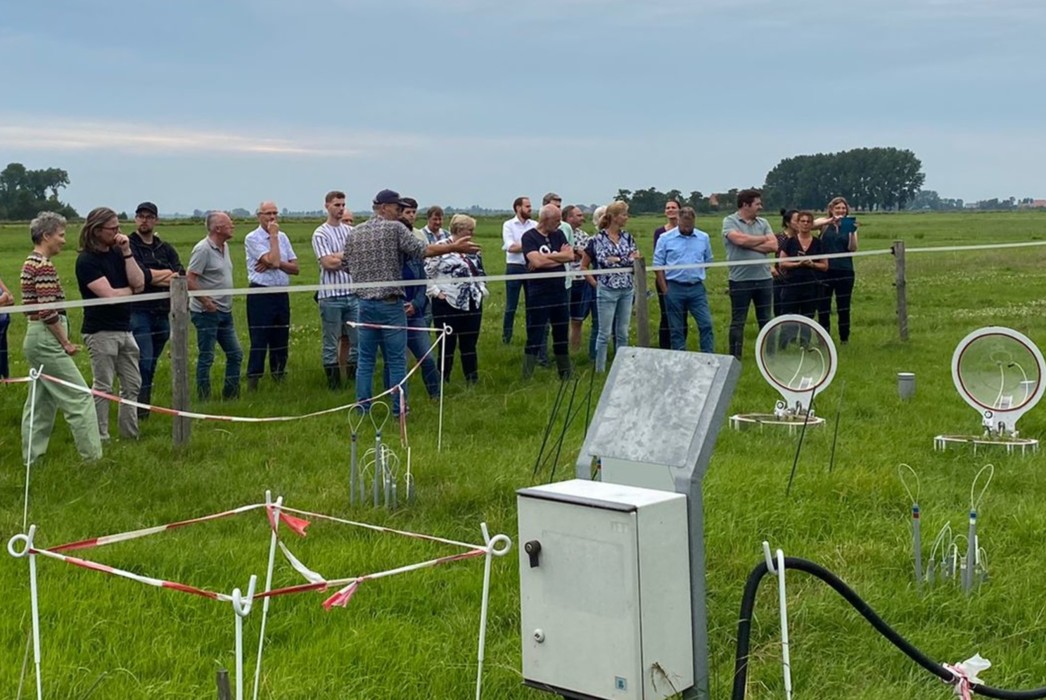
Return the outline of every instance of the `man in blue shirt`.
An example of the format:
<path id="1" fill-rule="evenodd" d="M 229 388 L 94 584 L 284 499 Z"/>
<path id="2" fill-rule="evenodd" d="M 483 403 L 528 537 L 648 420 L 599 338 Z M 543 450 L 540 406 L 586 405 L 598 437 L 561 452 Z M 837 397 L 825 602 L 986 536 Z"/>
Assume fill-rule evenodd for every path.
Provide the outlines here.
<path id="1" fill-rule="evenodd" d="M 714 331 L 704 283 L 706 268 L 697 268 L 656 271 L 656 281 L 658 289 L 665 297 L 671 340 L 671 350 L 686 350 L 687 312 L 691 314 L 696 321 L 700 337 L 700 351 L 707 353 L 714 353 Z M 696 212 L 690 207 L 683 207 L 679 212 L 677 227 L 666 232 L 658 238 L 654 255 L 654 266 L 696 265 L 713 261 L 713 257 L 708 234 L 695 228 Z"/>

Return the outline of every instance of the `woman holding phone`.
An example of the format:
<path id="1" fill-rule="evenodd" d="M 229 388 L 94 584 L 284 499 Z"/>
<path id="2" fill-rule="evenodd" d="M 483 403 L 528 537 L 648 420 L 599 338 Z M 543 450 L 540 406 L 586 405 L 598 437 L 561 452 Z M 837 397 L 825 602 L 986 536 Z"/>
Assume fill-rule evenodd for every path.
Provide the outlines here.
<path id="1" fill-rule="evenodd" d="M 818 310 L 818 322 L 828 332 L 831 327 L 831 319 L 832 297 L 835 296 L 839 327 L 839 336 L 841 343 L 847 344 L 849 340 L 851 320 L 851 300 L 855 282 L 855 274 L 852 256 L 828 259 L 828 270 L 822 274 L 823 289 L 820 308 Z M 858 249 L 857 222 L 850 214 L 850 208 L 845 198 L 836 196 L 827 205 L 828 216 L 816 219 L 813 225 L 821 230 L 822 253 L 828 254 L 854 252 Z"/>

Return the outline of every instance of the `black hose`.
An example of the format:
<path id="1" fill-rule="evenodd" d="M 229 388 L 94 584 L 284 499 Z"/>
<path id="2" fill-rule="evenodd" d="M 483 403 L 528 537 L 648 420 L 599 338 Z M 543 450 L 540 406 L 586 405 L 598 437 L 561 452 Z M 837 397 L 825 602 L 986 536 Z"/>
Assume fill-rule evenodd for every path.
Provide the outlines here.
<path id="1" fill-rule="evenodd" d="M 954 684 L 957 680 L 955 675 L 914 646 L 892 628 L 840 578 L 822 566 L 801 558 L 785 557 L 783 567 L 805 572 L 823 581 L 850 603 L 875 629 L 910 658 L 930 673 L 948 684 Z M 747 681 L 750 646 L 751 623 L 757 591 L 761 580 L 770 572 L 764 560 L 751 572 L 745 586 L 739 620 L 732 700 L 744 700 Z M 1046 687 L 1026 690 L 1009 690 L 971 683 L 969 688 L 978 695 L 1005 700 L 1032 700 L 1046 698 Z"/>

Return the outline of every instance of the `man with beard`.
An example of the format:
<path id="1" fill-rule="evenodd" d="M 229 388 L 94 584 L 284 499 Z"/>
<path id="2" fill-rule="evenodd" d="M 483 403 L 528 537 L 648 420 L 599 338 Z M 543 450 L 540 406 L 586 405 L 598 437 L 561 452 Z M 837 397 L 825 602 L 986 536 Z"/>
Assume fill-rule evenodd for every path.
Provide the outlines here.
<path id="1" fill-rule="evenodd" d="M 153 202 L 143 202 L 137 206 L 135 218 L 136 230 L 129 236 L 131 252 L 140 266 L 150 271 L 150 280 L 143 292 L 147 294 L 169 291 L 171 279 L 177 275 L 184 273 L 177 251 L 169 244 L 161 240 L 154 232 L 158 217 L 158 208 Z M 151 404 L 151 391 L 156 368 L 170 335 L 170 302 L 167 298 L 133 303 L 131 307 L 131 330 L 139 349 L 139 367 L 141 378 L 141 386 L 137 399 L 140 403 Z M 146 419 L 150 414 L 148 409 L 138 409 L 138 419 Z"/>

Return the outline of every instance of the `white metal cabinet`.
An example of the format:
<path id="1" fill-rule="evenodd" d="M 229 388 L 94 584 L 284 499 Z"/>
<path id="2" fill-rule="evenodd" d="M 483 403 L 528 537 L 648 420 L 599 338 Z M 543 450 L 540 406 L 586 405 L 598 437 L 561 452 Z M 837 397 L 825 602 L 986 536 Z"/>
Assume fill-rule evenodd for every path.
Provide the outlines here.
<path id="1" fill-rule="evenodd" d="M 693 685 L 693 663 L 686 497 L 681 494 L 585 480 L 575 480 L 518 491 L 523 669 L 525 683 L 572 697 L 641 700 L 664 699 Z"/>

